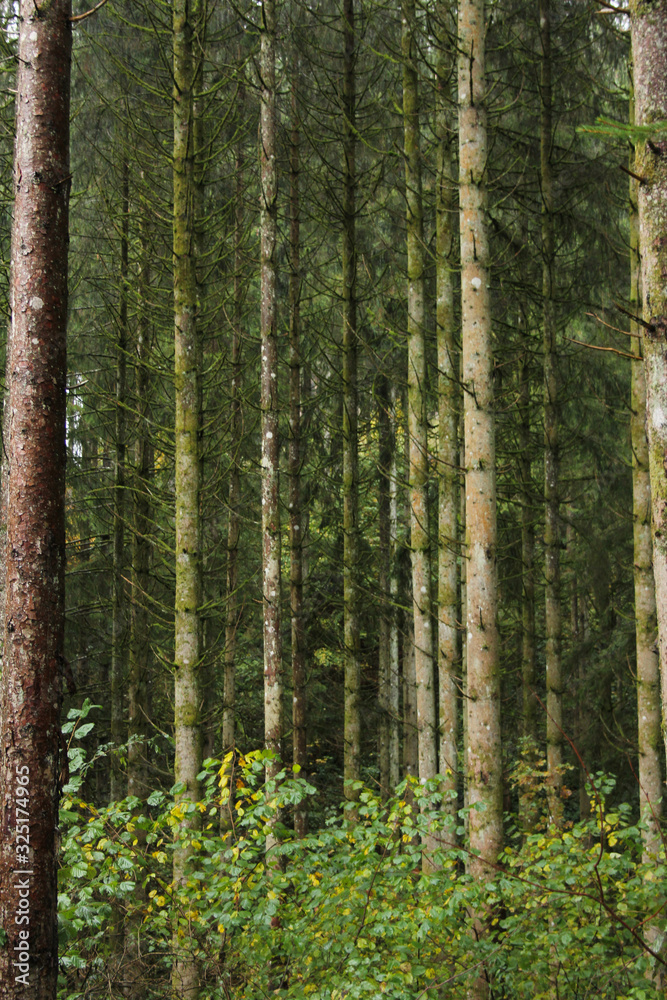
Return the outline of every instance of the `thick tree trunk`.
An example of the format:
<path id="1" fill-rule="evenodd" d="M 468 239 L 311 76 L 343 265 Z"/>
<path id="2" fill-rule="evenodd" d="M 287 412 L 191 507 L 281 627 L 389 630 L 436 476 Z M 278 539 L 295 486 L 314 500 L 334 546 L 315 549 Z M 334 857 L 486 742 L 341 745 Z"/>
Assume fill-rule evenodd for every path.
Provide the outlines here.
<path id="1" fill-rule="evenodd" d="M 293 725 L 293 764 L 295 769 L 303 770 L 306 765 L 307 750 L 306 727 L 306 640 L 304 624 L 303 591 L 303 536 L 301 474 L 303 457 L 303 443 L 301 429 L 301 405 L 300 309 L 301 287 L 300 258 L 300 193 L 299 184 L 300 162 L 299 80 L 298 53 L 293 52 L 291 105 L 292 121 L 290 152 L 290 262 L 291 266 L 289 286 L 290 332 L 290 413 L 289 468 L 291 652 L 293 697 L 292 721 Z M 304 798 L 294 811 L 294 828 L 297 838 L 306 836 L 308 823 L 307 802 Z"/>
<path id="2" fill-rule="evenodd" d="M 261 386 L 263 591 L 265 746 L 280 758 L 282 753 L 283 720 L 282 689 L 281 596 L 281 548 L 279 494 L 279 438 L 278 357 L 276 311 L 276 241 L 277 219 L 276 110 L 275 64 L 276 60 L 276 24 L 274 0 L 264 0 L 262 7 L 262 27 L 260 35 L 260 67 L 261 89 L 260 120 L 260 160 L 261 182 L 260 209 L 261 253 Z M 267 779 L 277 775 L 280 766 L 277 760 L 266 767 Z M 272 833 L 267 839 L 267 851 L 276 843 Z"/>
<path id="3" fill-rule="evenodd" d="M 652 516 L 653 556 L 662 696 L 662 733 L 667 745 L 667 511 L 667 363 L 663 346 L 667 327 L 663 276 L 667 271 L 667 235 L 665 223 L 667 206 L 667 141 L 656 137 L 648 141 L 637 142 L 634 171 L 643 179 L 638 191 L 639 225 L 639 252 L 642 265 L 643 318 L 642 326 L 647 399 L 646 420 Z M 642 127 L 667 119 L 667 0 L 648 4 L 638 0 L 631 0 L 632 38 L 636 123 Z"/>
<path id="4" fill-rule="evenodd" d="M 126 386 L 127 380 L 128 298 L 129 202 L 129 162 L 125 156 L 122 165 L 121 192 L 121 223 L 118 331 L 115 413 L 115 450 L 113 512 L 112 624 L 111 679 L 111 738 L 117 746 L 124 742 L 124 706 L 126 639 L 124 565 L 125 484 L 126 474 Z M 110 799 L 116 801 L 123 797 L 123 782 L 117 755 L 112 755 Z"/>
<path id="5" fill-rule="evenodd" d="M 462 320 L 466 488 L 467 630 L 467 766 L 470 842 L 470 872 L 479 879 L 488 879 L 502 845 L 502 764 L 500 720 L 499 648 L 497 622 L 497 549 L 493 372 L 489 257 L 484 179 L 487 166 L 485 91 L 485 25 L 483 0 L 461 0 L 459 7 L 459 53 L 458 76 Z M 476 997 L 485 997 L 489 990 L 484 976 L 480 975 L 473 990 Z"/>
<path id="6" fill-rule="evenodd" d="M 447 814 L 455 818 L 458 808 L 457 794 L 458 786 L 458 687 L 460 683 L 460 658 L 458 652 L 459 613 L 457 568 L 459 551 L 458 518 L 460 499 L 459 452 L 458 430 L 460 403 L 456 338 L 457 325 L 454 310 L 454 260 L 456 237 L 456 223 L 452 147 L 452 131 L 449 119 L 449 93 L 452 57 L 445 27 L 447 8 L 443 3 L 439 8 L 436 108 L 436 130 L 438 145 L 436 202 L 436 320 L 438 363 L 438 458 L 439 462 L 438 597 L 439 759 L 438 771 L 443 777 L 442 790 L 446 797 L 444 807 Z"/>
<path id="7" fill-rule="evenodd" d="M 551 821 L 560 826 L 563 820 L 563 806 L 560 793 L 562 785 L 563 741 L 562 695 L 560 577 L 560 541 L 558 464 L 559 460 L 558 387 L 555 320 L 553 294 L 554 266 L 553 187 L 551 169 L 552 126 L 550 0 L 540 0 L 539 9 L 541 48 L 541 68 L 540 175 L 542 202 L 542 272 L 545 457 L 545 613 L 547 718 L 546 725 L 548 798 Z"/>
<path id="8" fill-rule="evenodd" d="M 643 361 L 633 361 L 631 388 L 631 437 L 633 461 L 634 579 L 636 636 L 639 799 L 641 816 L 645 826 L 642 834 L 644 862 L 656 860 L 662 845 L 660 822 L 662 811 L 661 727 L 659 661 L 656 642 L 657 628 L 655 589 L 653 574 L 651 528 L 651 496 L 648 445 L 646 434 L 646 386 Z M 630 264 L 630 313 L 642 317 L 639 245 L 639 221 L 637 213 L 638 181 L 630 176 L 629 191 Z M 639 323 L 632 320 L 631 333 L 639 340 Z M 630 124 L 634 124 L 634 101 L 630 102 Z M 653 927 L 651 937 L 655 941 L 657 929 Z M 631 156 L 630 169 L 634 166 Z"/>
<path id="9" fill-rule="evenodd" d="M 3 663 L 0 708 L 0 924 L 8 936 L 0 951 L 0 997 L 54 1000 L 57 991 L 56 832 L 58 821 L 61 680 L 64 662 L 65 484 L 65 423 L 69 170 L 69 115 L 71 36 L 69 0 L 37 5 L 31 0 L 20 2 L 14 168 L 15 197 L 12 234 L 11 326 L 6 371 L 8 393 L 4 445 L 8 460 Z"/>
<path id="10" fill-rule="evenodd" d="M 424 322 L 424 251 L 418 79 L 415 61 L 415 5 L 413 0 L 402 0 L 403 107 L 406 200 L 408 351 L 408 410 L 412 585 L 418 738 L 419 742 L 419 779 L 432 778 L 437 772 L 436 722 L 431 609 L 430 537 L 428 499 L 428 456 L 426 398 L 426 368 Z"/>
<path id="11" fill-rule="evenodd" d="M 196 226 L 195 214 L 196 154 L 194 100 L 196 11 L 187 0 L 173 0 L 174 126 L 173 194 L 174 200 L 173 228 L 175 365 L 175 503 L 176 565 L 175 596 L 175 781 L 184 787 L 177 797 L 184 807 L 197 801 L 199 794 L 198 774 L 201 769 L 200 671 L 201 653 L 200 453 L 199 436 L 201 426 L 199 352 L 197 329 Z M 185 940 L 176 927 L 174 937 L 175 955 L 172 976 L 173 988 L 184 998 L 194 997 L 198 991 L 198 975 L 191 942 Z M 174 851 L 174 882 L 183 892 L 187 878 L 186 872 L 190 849 L 184 846 Z M 199 810 L 184 820 L 185 829 L 197 827 Z"/>
<path id="12" fill-rule="evenodd" d="M 343 297 L 343 452 L 344 616 L 345 694 L 344 723 L 344 778 L 346 799 L 357 800 L 360 792 L 350 785 L 360 779 L 360 708 L 359 704 L 361 677 L 359 625 L 358 556 L 358 451 L 357 428 L 357 356 L 358 344 L 357 317 L 356 176 L 356 99 L 355 82 L 356 60 L 354 0 L 344 0 L 343 9 L 343 171 L 344 175 L 342 275 Z"/>

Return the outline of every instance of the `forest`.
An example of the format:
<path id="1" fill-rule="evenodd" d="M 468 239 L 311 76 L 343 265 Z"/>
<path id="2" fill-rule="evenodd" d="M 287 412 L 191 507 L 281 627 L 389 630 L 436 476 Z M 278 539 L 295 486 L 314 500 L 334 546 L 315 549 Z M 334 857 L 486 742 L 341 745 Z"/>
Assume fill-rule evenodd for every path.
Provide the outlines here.
<path id="1" fill-rule="evenodd" d="M 667 739 L 667 272 L 667 0 L 286 0 L 0 0 L 0 307 L 5 316 L 0 515 L 2 667 L 0 694 L 0 1000 L 376 1000 L 653 1000 L 667 992 L 667 868 L 662 807 Z"/>

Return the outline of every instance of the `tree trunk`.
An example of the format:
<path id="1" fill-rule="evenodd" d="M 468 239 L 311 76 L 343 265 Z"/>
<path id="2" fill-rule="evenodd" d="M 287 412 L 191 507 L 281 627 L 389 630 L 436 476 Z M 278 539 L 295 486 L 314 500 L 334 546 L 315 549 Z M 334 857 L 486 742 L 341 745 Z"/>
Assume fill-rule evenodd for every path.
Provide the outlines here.
<path id="1" fill-rule="evenodd" d="M 412 582 L 412 594 L 420 781 L 433 777 L 437 771 L 436 722 L 431 611 L 430 537 L 428 501 L 428 454 L 426 400 L 426 368 L 424 322 L 424 251 L 418 79 L 415 61 L 415 5 L 413 0 L 402 0 L 403 109 L 406 198 L 408 353 L 408 412 Z"/>
<path id="2" fill-rule="evenodd" d="M 392 640 L 396 617 L 395 602 L 392 598 L 390 587 L 395 571 L 392 567 L 391 481 L 392 464 L 395 460 L 395 446 L 394 423 L 390 409 L 388 380 L 383 374 L 379 381 L 377 397 L 378 415 L 378 439 L 379 453 L 378 460 L 379 482 L 378 510 L 380 563 L 380 591 L 382 603 L 382 611 L 379 624 L 378 671 L 378 704 L 379 718 L 378 751 L 381 796 L 384 802 L 393 794 L 396 785 L 392 783 L 392 731 L 396 721 L 397 710 L 392 717 Z"/>
<path id="3" fill-rule="evenodd" d="M 279 439 L 278 354 L 276 312 L 276 247 L 277 209 L 275 40 L 276 24 L 274 0 L 263 0 L 260 45 L 261 102 L 260 107 L 260 159 L 261 181 L 260 221 L 261 241 L 261 384 L 263 595 L 265 746 L 280 759 L 282 752 L 283 721 L 282 686 L 281 599 L 281 548 L 279 494 Z M 272 779 L 281 767 L 277 758 L 266 767 L 267 778 Z M 273 833 L 267 837 L 267 852 L 277 843 Z"/>
<path id="4" fill-rule="evenodd" d="M 55 0 L 37 7 L 33 0 L 20 3 L 14 167 L 15 196 L 12 233 L 12 316 L 6 372 L 8 394 L 4 444 L 8 460 L 3 669 L 0 708 L 0 924 L 8 936 L 0 951 L 0 997 L 55 1000 L 57 988 L 56 831 L 58 823 L 60 721 L 64 654 L 66 334 L 67 310 L 69 166 L 69 120 L 71 33 L 69 0 Z"/>
<path id="5" fill-rule="evenodd" d="M 235 750 L 235 685 L 237 636 L 242 610 L 239 599 L 238 560 L 241 521 L 240 514 L 240 457 L 243 423 L 241 392 L 241 379 L 242 375 L 241 356 L 243 337 L 242 323 L 244 291 L 243 252 L 242 248 L 244 215 L 243 203 L 244 165 L 243 140 L 240 136 L 236 146 L 235 161 L 236 194 L 234 228 L 234 269 L 230 396 L 231 408 L 229 453 L 230 459 L 228 502 L 226 589 L 226 613 L 224 659 L 222 738 L 222 755 Z M 245 90 L 241 79 L 237 100 L 242 109 L 245 101 Z M 244 73 L 239 52 L 238 60 L 239 72 Z M 234 800 L 230 785 L 229 808 Z"/>
<path id="6" fill-rule="evenodd" d="M 175 524 L 176 546 L 175 617 L 175 781 L 184 787 L 176 797 L 185 808 L 199 798 L 198 774 L 201 769 L 200 673 L 201 649 L 200 456 L 199 436 L 201 424 L 199 354 L 197 330 L 196 227 L 195 213 L 196 155 L 194 101 L 195 63 L 194 39 L 198 25 L 196 6 L 185 0 L 173 0 L 174 126 L 173 194 L 174 200 L 173 230 L 175 362 Z M 172 986 L 184 998 L 195 997 L 198 991 L 198 974 L 191 941 L 186 941 L 175 927 Z M 191 852 L 187 845 L 174 850 L 174 882 L 181 892 L 185 892 L 187 863 Z M 184 820 L 184 829 L 196 828 L 200 813 L 195 811 Z"/>
<path id="7" fill-rule="evenodd" d="M 470 814 L 470 871 L 477 879 L 488 879 L 502 845 L 502 760 L 500 726 L 499 649 L 497 623 L 497 540 L 495 478 L 495 443 L 489 258 L 484 177 L 487 166 L 485 91 L 485 25 L 483 0 L 461 0 L 459 7 L 459 51 L 458 74 L 462 322 L 466 488 L 467 630 L 467 773 Z M 473 994 L 479 998 L 489 994 L 485 976 L 477 977 Z"/>
<path id="8" fill-rule="evenodd" d="M 456 233 L 454 186 L 448 94 L 452 60 L 445 24 L 448 12 L 446 4 L 439 5 L 436 108 L 436 129 L 438 145 L 436 204 L 436 320 L 438 363 L 438 447 L 439 473 L 438 582 L 439 771 L 443 776 L 442 791 L 445 796 L 444 809 L 449 816 L 455 817 L 458 809 L 458 748 L 457 743 L 460 658 L 458 652 L 458 561 L 459 549 L 458 518 L 460 495 L 458 425 L 460 399 L 453 273 Z"/>
<path id="9" fill-rule="evenodd" d="M 145 742 L 149 732 L 149 673 L 150 651 L 148 600 L 150 585 L 152 505 L 149 485 L 153 464 L 153 448 L 150 433 L 150 417 L 149 372 L 150 342 L 147 295 L 150 284 L 150 259 L 146 241 L 142 240 L 142 260 L 139 284 L 140 296 L 135 362 L 135 387 L 137 418 L 134 457 L 132 552 L 132 578 L 130 620 L 128 681 L 128 735 L 130 742 L 128 750 L 127 783 L 128 794 L 144 799 L 150 791 Z"/>
<path id="10" fill-rule="evenodd" d="M 553 294 L 554 245 L 553 222 L 553 186 L 551 172 L 552 125 L 550 0 L 540 0 L 541 75 L 540 172 L 542 203 L 542 276 L 544 388 L 545 462 L 545 613 L 547 718 L 546 723 L 548 800 L 551 821 L 560 826 L 563 820 L 563 805 L 560 793 L 562 785 L 563 741 L 561 643 L 559 489 L 558 475 L 559 445 L 556 334 Z"/>
<path id="11" fill-rule="evenodd" d="M 519 373 L 519 460 L 518 458 L 521 504 L 522 597 L 521 639 L 522 735 L 525 741 L 526 763 L 535 764 L 537 740 L 536 657 L 535 634 L 535 542 L 530 433 L 531 427 L 530 372 L 530 335 L 521 316 L 519 320 L 523 336 L 523 349 Z M 533 831 L 537 817 L 535 790 L 531 781 L 521 792 L 519 806 L 521 826 L 525 834 Z"/>
<path id="12" fill-rule="evenodd" d="M 634 172 L 642 178 L 638 193 L 639 223 L 639 252 L 642 265 L 643 317 L 642 326 L 647 400 L 646 419 L 652 514 L 653 562 L 659 643 L 659 652 L 662 698 L 662 733 L 667 745 L 667 535 L 667 363 L 663 346 L 667 325 L 664 290 L 664 275 L 667 271 L 667 235 L 665 231 L 667 206 L 667 141 L 657 138 L 637 142 Z M 632 38 L 636 124 L 644 126 L 667 119 L 667 0 L 650 4 L 631 0 Z"/>
<path id="13" fill-rule="evenodd" d="M 356 802 L 360 792 L 350 784 L 360 779 L 360 709 L 359 704 L 361 677 L 359 628 L 358 555 L 358 451 L 357 428 L 357 268 L 355 191 L 357 182 L 356 169 L 356 107 L 355 76 L 356 64 L 354 0 L 344 0 L 343 11 L 344 58 L 343 63 L 343 168 L 344 175 L 342 275 L 343 295 L 343 449 L 344 619 L 345 692 L 344 727 L 344 770 L 345 798 Z"/>
<path id="14" fill-rule="evenodd" d="M 634 580 L 636 637 L 639 799 L 641 817 L 646 828 L 642 831 L 643 859 L 646 863 L 657 860 L 662 843 L 660 828 L 662 807 L 660 680 L 658 655 L 656 646 L 657 628 L 655 590 L 653 574 L 651 533 L 651 496 L 648 445 L 646 434 L 646 388 L 643 361 L 632 361 L 631 404 L 631 436 L 633 464 Z M 637 212 L 638 181 L 630 176 L 629 187 L 630 271 L 630 313 L 641 317 L 642 310 L 640 285 L 639 228 Z M 631 332 L 639 342 L 640 323 L 631 320 Z M 631 98 L 630 125 L 634 124 L 634 103 Z M 656 940 L 657 928 L 650 927 L 652 943 Z"/>
<path id="15" fill-rule="evenodd" d="M 303 536 L 301 475 L 303 446 L 301 428 L 301 405 L 300 310 L 301 284 L 300 261 L 300 196 L 299 183 L 300 161 L 299 78 L 298 54 L 294 51 L 293 56 L 291 99 L 292 124 L 290 150 L 290 259 L 291 266 L 289 286 L 290 330 L 290 404 L 289 473 L 291 641 L 293 700 L 293 763 L 295 771 L 305 769 L 307 756 L 306 721 L 306 639 L 304 625 L 303 590 Z M 307 802 L 304 798 L 295 808 L 294 817 L 295 835 L 300 838 L 306 836 L 308 823 Z"/>
<path id="16" fill-rule="evenodd" d="M 111 674 L 111 740 L 118 746 L 124 742 L 123 711 L 125 680 L 126 629 L 125 618 L 124 548 L 126 435 L 126 391 L 128 302 L 129 198 L 129 162 L 124 156 L 122 166 L 121 191 L 121 221 L 118 334 L 115 411 L 115 453 L 113 507 L 112 627 Z M 123 784 L 117 753 L 112 756 L 110 801 L 117 801 L 123 797 Z"/>

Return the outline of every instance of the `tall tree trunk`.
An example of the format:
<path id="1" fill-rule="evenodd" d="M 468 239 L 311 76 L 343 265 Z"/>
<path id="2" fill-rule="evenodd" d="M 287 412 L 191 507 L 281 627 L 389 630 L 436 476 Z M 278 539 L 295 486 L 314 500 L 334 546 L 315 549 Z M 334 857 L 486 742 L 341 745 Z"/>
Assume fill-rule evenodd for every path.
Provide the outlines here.
<path id="1" fill-rule="evenodd" d="M 667 387 L 667 363 L 663 346 L 667 325 L 664 290 L 664 275 L 667 271 L 667 234 L 665 230 L 667 205 L 667 141 L 657 138 L 637 143 L 634 171 L 643 179 L 638 190 L 639 225 L 639 251 L 642 267 L 643 317 L 642 326 L 647 400 L 646 419 L 652 515 L 653 560 L 657 614 L 662 701 L 662 733 L 667 745 Z M 648 4 L 635 0 L 630 0 L 636 125 L 645 126 L 667 119 L 667 0 Z"/>
<path id="2" fill-rule="evenodd" d="M 406 197 L 408 356 L 408 411 L 412 581 L 412 599 L 414 622 L 415 663 L 420 780 L 433 777 L 437 771 L 436 721 L 431 611 L 430 537 L 428 499 L 428 454 L 426 400 L 426 371 L 424 313 L 424 251 L 418 79 L 416 66 L 415 7 L 413 0 L 402 0 L 403 108 Z"/>
<path id="3" fill-rule="evenodd" d="M 485 25 L 483 0 L 461 0 L 459 7 L 459 52 L 458 75 L 462 323 L 466 486 L 467 630 L 467 772 L 469 803 L 470 871 L 477 879 L 488 879 L 502 845 L 502 764 L 500 718 L 499 650 L 497 620 L 497 542 L 495 472 L 495 443 L 489 258 L 484 177 L 487 167 L 485 91 Z M 473 992 L 478 999 L 488 995 L 486 977 L 479 975 Z"/>
<path id="4" fill-rule="evenodd" d="M 531 422 L 530 377 L 530 335 L 521 315 L 519 320 L 523 337 L 523 349 L 519 373 L 519 455 L 518 459 L 521 503 L 522 599 L 521 642 L 522 731 L 528 763 L 534 763 L 537 744 L 536 655 L 535 638 L 535 541 L 530 438 Z M 522 828 L 526 834 L 533 830 L 538 817 L 534 786 L 530 783 L 521 791 L 519 807 Z"/>
<path id="5" fill-rule="evenodd" d="M 540 0 L 539 7 L 541 50 L 541 66 L 540 175 L 542 202 L 542 274 L 545 454 L 545 593 L 547 778 L 550 819 L 559 827 L 563 820 L 563 804 L 561 800 L 563 743 L 562 694 L 560 576 L 560 527 L 558 465 L 559 460 L 558 387 L 556 344 L 556 330 L 553 295 L 554 267 L 553 187 L 551 169 L 552 125 L 550 0 Z"/>
<path id="6" fill-rule="evenodd" d="M 276 116 L 276 21 L 274 0 L 263 0 L 260 51 L 261 102 L 260 107 L 260 160 L 261 182 L 260 220 L 261 242 L 261 383 L 263 598 L 265 745 L 280 758 L 282 751 L 283 721 L 282 690 L 281 593 L 281 545 L 279 499 L 279 443 L 278 356 L 276 312 L 276 241 L 277 219 Z M 281 766 L 276 759 L 266 767 L 267 778 L 274 778 Z M 267 851 L 276 844 L 275 836 L 271 834 L 267 839 Z"/>
<path id="7" fill-rule="evenodd" d="M 197 30 L 197 5 L 184 0 L 173 0 L 174 128 L 173 191 L 174 204 L 173 227 L 175 366 L 175 525 L 176 547 L 175 614 L 175 781 L 184 787 L 176 798 L 186 807 L 199 798 L 198 774 L 201 768 L 200 672 L 201 652 L 200 454 L 199 437 L 201 424 L 200 403 L 201 398 L 197 325 L 196 222 L 195 218 L 196 154 L 194 100 L 196 68 L 194 41 Z M 172 986 L 184 998 L 194 997 L 198 991 L 198 975 L 191 942 L 185 940 L 175 927 Z M 186 872 L 190 849 L 184 845 L 174 851 L 174 884 L 183 892 L 187 880 Z M 197 827 L 199 814 L 197 809 L 184 822 L 184 829 Z"/>
<path id="8" fill-rule="evenodd" d="M 139 283 L 140 297 L 135 360 L 135 390 L 137 415 L 132 498 L 132 563 L 128 679 L 128 733 L 130 744 L 128 749 L 127 782 L 127 794 L 144 799 L 149 791 L 145 741 L 149 734 L 149 669 L 150 655 L 148 597 L 150 587 L 151 543 L 151 507 L 150 480 L 153 464 L 153 449 L 150 432 L 149 366 L 150 350 L 148 290 L 150 284 L 150 259 L 146 241 L 142 240 L 142 259 Z"/>
<path id="9" fill-rule="evenodd" d="M 0 997 L 55 1000 L 57 988 L 56 829 L 58 824 L 60 719 L 64 654 L 66 334 L 67 312 L 71 24 L 69 0 L 36 5 L 34 0 L 21 0 L 19 12 L 18 67 L 14 164 L 15 197 L 12 232 L 11 325 L 6 372 L 8 394 L 4 444 L 8 461 L 3 663 L 0 702 L 0 921 L 8 937 L 0 949 Z"/>
<path id="10" fill-rule="evenodd" d="M 292 123 L 290 149 L 290 261 L 291 267 L 289 284 L 290 332 L 290 428 L 289 453 L 290 574 L 291 646 L 293 698 L 293 763 L 295 771 L 305 769 L 307 754 L 306 725 L 306 641 L 304 623 L 303 592 L 303 536 L 301 475 L 303 455 L 303 445 L 301 429 L 301 405 L 300 309 L 301 287 L 300 258 L 300 195 L 299 184 L 300 162 L 299 73 L 298 53 L 293 51 L 291 102 Z M 297 838 L 307 834 L 307 803 L 304 798 L 294 810 L 294 827 Z"/>
<path id="11" fill-rule="evenodd" d="M 378 701 L 379 723 L 378 752 L 381 796 L 384 801 L 390 797 L 396 786 L 392 781 L 392 733 L 396 724 L 397 708 L 393 713 L 392 641 L 396 620 L 395 600 L 391 594 L 391 584 L 396 572 L 392 565 L 392 559 L 396 554 L 392 550 L 391 493 L 392 488 L 391 473 L 392 465 L 395 461 L 395 440 L 393 416 L 390 412 L 389 387 L 386 375 L 381 375 L 377 395 L 378 417 L 378 436 L 379 454 L 378 458 L 379 482 L 378 511 L 380 562 L 380 588 L 382 607 L 379 629 Z"/>
<path id="12" fill-rule="evenodd" d="M 226 610 L 223 691 L 222 748 L 223 755 L 235 749 L 235 690 L 237 635 L 242 611 L 239 599 L 238 560 L 241 521 L 240 514 L 240 456 L 243 422 L 241 392 L 241 379 L 242 375 L 241 356 L 243 337 L 242 323 L 244 295 L 243 242 L 244 212 L 243 205 L 244 179 L 244 161 L 243 138 L 241 135 L 236 144 L 235 164 L 236 196 L 234 226 L 234 268 L 230 398 L 231 408 L 229 453 L 230 459 L 228 502 L 226 589 Z M 245 89 L 241 77 L 236 100 L 242 109 L 245 101 Z M 239 74 L 243 73 L 241 56 L 239 52 L 238 57 Z M 233 798 L 230 785 L 229 806 Z"/>
<path id="13" fill-rule="evenodd" d="M 438 363 L 438 446 L 439 472 L 438 583 L 439 767 L 439 773 L 443 775 L 442 790 L 446 797 L 444 807 L 448 815 L 455 817 L 457 813 L 458 767 L 457 729 L 458 725 L 458 693 L 460 662 L 458 651 L 458 559 L 459 551 L 458 518 L 460 495 L 458 424 L 460 401 L 453 280 L 456 227 L 452 154 L 452 131 L 449 119 L 449 96 L 452 56 L 445 26 L 449 7 L 441 2 L 439 7 L 436 106 L 436 130 L 438 145 L 436 203 L 436 320 Z"/>
<path id="14" fill-rule="evenodd" d="M 126 393 L 128 301 L 129 197 L 129 162 L 124 155 L 122 166 L 121 189 L 121 221 L 118 332 L 115 413 L 115 450 L 113 512 L 112 626 L 111 677 L 111 738 L 117 746 L 124 742 L 123 709 L 125 682 L 126 629 L 125 618 L 124 549 L 126 434 Z M 112 755 L 110 799 L 115 802 L 123 796 L 123 783 L 117 755 Z"/>
<path id="15" fill-rule="evenodd" d="M 657 627 L 655 589 L 653 574 L 651 530 L 651 495 L 648 446 L 646 435 L 646 386 L 643 361 L 632 361 L 631 402 L 631 437 L 633 460 L 634 579 L 636 636 L 639 795 L 640 813 L 645 827 L 642 832 L 643 858 L 647 863 L 658 858 L 662 842 L 660 827 L 662 805 L 660 681 L 659 662 L 656 645 Z M 639 222 L 637 212 L 638 182 L 631 175 L 629 189 L 630 267 L 630 313 L 641 317 L 642 308 L 640 285 Z M 631 331 L 639 343 L 639 323 L 632 320 Z M 631 98 L 630 111 L 630 125 L 634 124 L 634 102 Z M 656 940 L 657 928 L 650 927 L 652 941 Z"/>
<path id="16" fill-rule="evenodd" d="M 344 174 L 342 276 L 343 294 L 343 472 L 344 596 L 345 694 L 344 723 L 344 777 L 346 798 L 355 801 L 360 793 L 351 786 L 360 778 L 360 708 L 359 704 L 361 677 L 359 625 L 358 554 L 358 451 L 357 428 L 357 352 L 358 348 L 357 309 L 356 186 L 356 96 L 355 83 L 356 61 L 354 0 L 343 0 L 343 170 Z"/>

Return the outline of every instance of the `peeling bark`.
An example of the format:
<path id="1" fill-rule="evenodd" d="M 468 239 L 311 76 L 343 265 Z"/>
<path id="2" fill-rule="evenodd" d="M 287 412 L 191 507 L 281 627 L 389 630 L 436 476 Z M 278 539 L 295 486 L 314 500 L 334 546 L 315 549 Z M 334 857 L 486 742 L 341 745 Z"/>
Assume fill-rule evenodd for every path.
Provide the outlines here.
<path id="1" fill-rule="evenodd" d="M 61 679 L 64 660 L 65 482 L 65 418 L 69 170 L 69 116 L 71 37 L 69 0 L 55 0 L 38 6 L 31 0 L 20 3 L 14 170 L 15 197 L 12 236 L 12 317 L 6 369 L 8 392 L 4 443 L 8 458 L 3 664 L 0 707 L 0 923 L 9 939 L 0 950 L 0 997 L 55 1000 L 57 986 L 56 831 L 58 821 Z M 28 930 L 29 956 L 24 980 L 16 981 L 17 968 L 12 966 L 21 931 Z M 15 922 L 28 905 L 29 924 Z"/>

